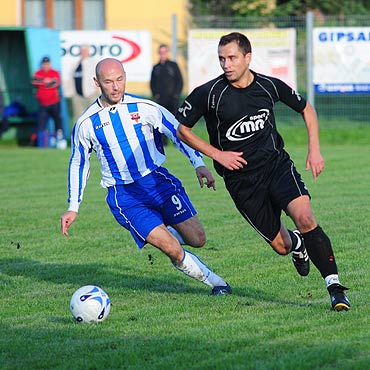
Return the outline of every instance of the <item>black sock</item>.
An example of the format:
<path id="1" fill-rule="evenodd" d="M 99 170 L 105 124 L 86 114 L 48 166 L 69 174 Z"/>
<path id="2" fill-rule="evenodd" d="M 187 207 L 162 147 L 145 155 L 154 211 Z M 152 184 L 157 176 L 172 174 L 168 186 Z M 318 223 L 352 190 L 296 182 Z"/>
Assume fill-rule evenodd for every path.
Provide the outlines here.
<path id="1" fill-rule="evenodd" d="M 325 233 L 320 226 L 318 226 L 309 232 L 302 234 L 307 251 L 308 254 L 311 260 L 321 274 L 324 279 L 327 275 L 338 274 L 338 271 L 334 256 L 334 254 L 329 237 Z"/>

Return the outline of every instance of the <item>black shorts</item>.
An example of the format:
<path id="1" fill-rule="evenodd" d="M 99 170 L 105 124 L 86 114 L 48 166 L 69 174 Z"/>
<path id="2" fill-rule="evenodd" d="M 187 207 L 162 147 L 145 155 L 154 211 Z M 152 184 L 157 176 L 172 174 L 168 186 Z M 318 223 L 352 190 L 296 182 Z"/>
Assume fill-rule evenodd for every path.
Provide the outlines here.
<path id="1" fill-rule="evenodd" d="M 237 208 L 242 215 L 259 234 L 270 244 L 279 232 L 281 225 L 281 214 L 284 209 L 285 213 L 288 205 L 293 200 L 303 195 L 310 195 L 300 175 L 297 171 L 294 164 L 286 153 L 278 161 L 274 161 L 273 164 L 251 172 L 247 171 L 233 175 L 224 179 L 226 187 L 230 194 Z"/>

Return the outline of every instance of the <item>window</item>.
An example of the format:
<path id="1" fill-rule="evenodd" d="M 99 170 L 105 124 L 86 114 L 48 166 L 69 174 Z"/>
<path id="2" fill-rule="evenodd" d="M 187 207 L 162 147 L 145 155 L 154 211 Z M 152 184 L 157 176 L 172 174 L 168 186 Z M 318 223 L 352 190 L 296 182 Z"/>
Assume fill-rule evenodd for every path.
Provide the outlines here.
<path id="1" fill-rule="evenodd" d="M 41 27 L 46 26 L 46 11 L 45 0 L 25 0 L 24 8 L 25 16 L 24 23 L 26 26 L 30 26 Z"/>
<path id="2" fill-rule="evenodd" d="M 75 29 L 74 5 L 73 0 L 54 0 L 54 17 L 53 15 L 54 20 L 53 24 L 55 29 L 62 30 L 71 30 Z"/>
<path id="3" fill-rule="evenodd" d="M 54 28 L 58 30 L 72 30 L 76 29 L 91 30 L 100 30 L 105 29 L 105 0 L 22 0 L 24 12 L 23 23 L 25 26 L 46 27 Z"/>
<path id="4" fill-rule="evenodd" d="M 105 29 L 105 17 L 104 4 L 104 0 L 83 0 L 83 7 L 82 11 L 83 17 L 83 29 L 88 30 L 100 30 Z"/>

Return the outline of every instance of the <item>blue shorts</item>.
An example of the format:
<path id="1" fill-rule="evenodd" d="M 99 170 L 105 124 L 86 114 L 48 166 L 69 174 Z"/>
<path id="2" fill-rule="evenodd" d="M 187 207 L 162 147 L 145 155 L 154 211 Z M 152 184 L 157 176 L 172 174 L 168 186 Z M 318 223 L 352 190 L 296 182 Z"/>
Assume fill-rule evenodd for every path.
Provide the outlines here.
<path id="1" fill-rule="evenodd" d="M 179 179 L 169 173 L 167 169 L 160 167 L 154 171 L 134 183 L 109 187 L 106 199 L 112 213 L 119 224 L 129 230 L 139 248 L 143 248 L 146 243 L 146 239 L 149 233 L 156 227 L 162 224 L 169 225 L 174 225 L 184 221 L 196 215 L 196 211 L 185 191 Z"/>

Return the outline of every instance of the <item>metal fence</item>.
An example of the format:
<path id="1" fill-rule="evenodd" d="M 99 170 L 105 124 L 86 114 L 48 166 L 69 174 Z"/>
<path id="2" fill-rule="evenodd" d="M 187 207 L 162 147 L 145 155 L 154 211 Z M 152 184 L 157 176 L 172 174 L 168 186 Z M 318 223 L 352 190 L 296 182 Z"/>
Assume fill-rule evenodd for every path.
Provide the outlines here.
<path id="1" fill-rule="evenodd" d="M 307 16 L 295 17 L 249 17 L 231 18 L 227 17 L 223 18 L 210 16 L 208 17 L 200 17 L 194 18 L 191 28 L 233 29 L 290 28 L 295 28 L 297 37 L 296 53 L 297 69 L 297 86 L 300 93 L 306 97 L 309 91 L 307 80 Z M 313 98 L 315 107 L 318 113 L 321 122 L 326 125 L 346 125 L 355 123 L 362 124 L 370 124 L 370 94 L 344 94 L 315 94 Z M 370 23 L 370 15 L 354 15 L 352 16 L 313 16 L 313 27 L 369 27 Z M 276 108 L 276 114 L 288 124 L 302 123 L 297 118 L 296 114 L 282 104 L 278 104 Z M 370 40 L 366 40 L 369 44 Z"/>

